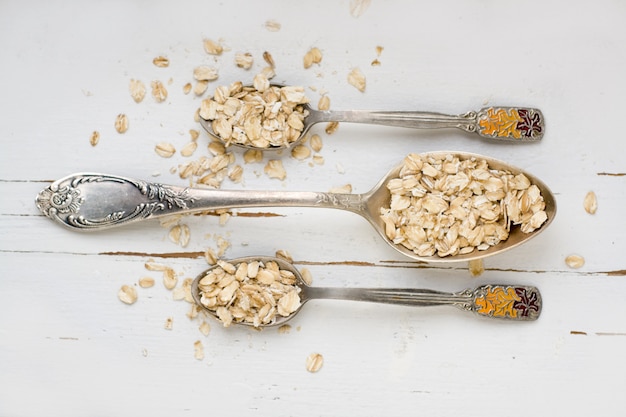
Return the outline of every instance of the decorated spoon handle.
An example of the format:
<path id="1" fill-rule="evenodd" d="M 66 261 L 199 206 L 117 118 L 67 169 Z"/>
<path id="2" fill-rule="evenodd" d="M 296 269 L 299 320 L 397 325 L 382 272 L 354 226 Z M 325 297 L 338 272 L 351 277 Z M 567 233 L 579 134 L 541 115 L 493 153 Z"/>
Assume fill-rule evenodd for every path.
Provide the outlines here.
<path id="1" fill-rule="evenodd" d="M 365 202 L 361 194 L 338 194 L 319 192 L 228 190 L 221 190 L 179 187 L 107 174 L 87 173 L 77 173 L 58 180 L 40 192 L 36 199 L 36 205 L 43 214 L 63 225 L 75 230 L 99 230 L 162 216 L 185 213 L 193 213 L 223 209 L 247 207 L 315 207 L 339 209 L 362 213 Z"/>
<path id="2" fill-rule="evenodd" d="M 451 305 L 466 311 L 471 311 L 478 315 L 487 317 L 520 321 L 528 321 L 535 320 L 539 317 L 542 306 L 542 301 L 540 293 L 536 287 L 528 286 L 496 285 L 485 285 L 473 289 L 469 289 L 456 293 L 447 293 L 424 289 L 401 289 L 397 288 L 385 289 L 363 288 L 331 288 L 309 287 L 305 290 L 309 298 L 316 298 L 337 299 L 417 306 L 430 306 Z"/>
<path id="3" fill-rule="evenodd" d="M 534 108 L 516 107 L 488 107 L 477 111 L 471 111 L 461 115 L 449 115 L 431 112 L 385 111 L 367 111 L 363 110 L 345 111 L 335 111 L 319 112 L 319 121 L 333 121 L 374 124 L 401 127 L 425 129 L 450 128 L 457 128 L 469 132 L 476 133 L 482 137 L 501 141 L 524 142 L 533 142 L 541 140 L 544 134 L 544 117 L 540 110 Z"/>

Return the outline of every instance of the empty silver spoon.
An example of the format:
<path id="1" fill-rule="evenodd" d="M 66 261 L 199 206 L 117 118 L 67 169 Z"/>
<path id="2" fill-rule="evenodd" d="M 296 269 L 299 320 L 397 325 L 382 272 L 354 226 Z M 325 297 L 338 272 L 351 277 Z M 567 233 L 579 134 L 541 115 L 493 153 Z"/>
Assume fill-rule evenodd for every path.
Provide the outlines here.
<path id="1" fill-rule="evenodd" d="M 330 122 L 339 122 L 360 123 L 422 129 L 456 128 L 468 132 L 477 134 L 482 137 L 496 141 L 519 142 L 535 142 L 541 140 L 544 134 L 544 117 L 539 109 L 522 107 L 505 107 L 497 106 L 485 107 L 478 111 L 472 111 L 459 115 L 450 115 L 433 112 L 409 111 L 372 111 L 368 110 L 326 111 L 315 110 L 309 104 L 302 104 L 305 111 L 304 126 L 298 138 L 291 142 L 286 141 L 279 145 L 271 145 L 267 147 L 256 147 L 250 143 L 241 143 L 241 141 L 232 141 L 217 134 L 212 121 L 200 117 L 200 123 L 207 132 L 213 137 L 228 144 L 250 149 L 273 150 L 288 148 L 301 142 L 311 127 L 317 123 Z M 255 90 L 253 86 L 247 86 L 243 88 Z M 284 86 L 277 84 L 272 85 L 279 88 Z"/>
<path id="2" fill-rule="evenodd" d="M 244 284 L 256 284 L 255 293 L 265 295 L 259 299 L 272 298 L 271 292 L 276 291 L 276 287 L 259 285 L 256 281 L 242 281 L 240 286 L 236 291 L 229 287 L 227 298 L 223 300 L 226 309 L 237 310 L 234 318 L 228 314 L 233 323 L 257 327 L 282 325 L 294 317 L 306 302 L 313 299 L 334 299 L 371 302 L 412 306 L 453 306 L 465 311 L 472 312 L 480 316 L 518 321 L 532 321 L 539 317 L 542 305 L 542 298 L 537 288 L 530 286 L 506 285 L 484 285 L 454 293 L 448 293 L 427 289 L 405 288 L 333 288 L 308 286 L 298 269 L 292 264 L 280 258 L 255 256 L 235 259 L 228 262 L 235 267 L 242 263 L 249 264 L 256 261 L 264 263 L 275 262 L 280 269 L 292 272 L 296 282 L 285 287 L 298 291 L 299 300 L 291 300 L 292 308 L 282 315 L 268 308 L 263 312 L 250 306 L 250 301 L 241 299 L 248 296 Z M 201 282 L 213 269 L 221 267 L 216 265 L 198 275 L 191 284 L 191 294 L 196 304 L 220 321 L 216 306 L 207 306 L 206 294 L 201 288 Z M 219 298 L 219 287 L 210 295 Z M 248 311 L 241 309 L 243 304 Z M 258 316 L 253 319 L 254 313 Z"/>
<path id="3" fill-rule="evenodd" d="M 363 194 L 341 194 L 325 192 L 268 191 L 244 190 L 219 190 L 181 187 L 150 182 L 106 174 L 88 173 L 73 174 L 56 181 L 39 193 L 36 199 L 36 205 L 43 214 L 66 227 L 74 230 L 89 231 L 99 230 L 172 214 L 182 214 L 222 209 L 252 207 L 314 207 L 346 210 L 360 215 L 366 219 L 389 245 L 401 253 L 413 259 L 428 262 L 444 262 L 467 261 L 497 254 L 522 244 L 547 228 L 556 215 L 556 204 L 553 193 L 539 178 L 498 160 L 475 154 L 455 152 L 434 152 L 425 154 L 436 157 L 455 156 L 465 159 L 473 157 L 486 160 L 491 169 L 507 170 L 515 174 L 522 173 L 539 188 L 545 202 L 546 222 L 538 229 L 530 233 L 523 233 L 518 226 L 511 227 L 508 238 L 485 250 L 443 257 L 434 256 L 419 256 L 411 250 L 390 240 L 385 233 L 385 225 L 380 216 L 380 207 L 389 206 L 390 194 L 386 184 L 398 175 L 402 164 L 394 168 L 369 191 Z"/>

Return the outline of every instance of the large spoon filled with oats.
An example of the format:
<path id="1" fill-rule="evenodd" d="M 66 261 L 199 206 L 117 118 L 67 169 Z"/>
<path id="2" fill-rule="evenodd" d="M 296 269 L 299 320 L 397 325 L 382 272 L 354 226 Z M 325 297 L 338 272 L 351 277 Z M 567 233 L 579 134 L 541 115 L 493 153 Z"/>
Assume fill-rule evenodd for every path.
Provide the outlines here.
<path id="1" fill-rule="evenodd" d="M 519 142 L 535 142 L 542 139 L 544 132 L 544 117 L 539 109 L 520 107 L 489 107 L 459 115 L 449 115 L 431 112 L 405 111 L 380 111 L 358 110 L 343 111 L 315 110 L 310 106 L 303 87 L 272 84 L 264 77 L 255 77 L 254 85 L 245 86 L 240 82 L 217 87 L 212 98 L 203 100 L 199 111 L 200 123 L 208 133 L 228 146 L 233 145 L 251 149 L 267 150 L 288 148 L 302 142 L 310 128 L 317 123 L 330 122 L 340 122 L 361 123 L 423 129 L 456 128 L 496 141 Z"/>
<path id="2" fill-rule="evenodd" d="M 473 154 L 456 152 L 435 152 L 423 154 L 409 154 L 374 187 L 364 194 L 317 192 L 230 190 L 221 190 L 179 187 L 103 174 L 74 174 L 56 181 L 38 194 L 36 203 L 42 213 L 63 225 L 75 230 L 98 230 L 167 215 L 246 207 L 316 207 L 346 210 L 361 215 L 369 222 L 391 247 L 413 259 L 429 262 L 467 261 L 497 254 L 522 244 L 547 228 L 556 215 L 556 202 L 550 189 L 536 177 L 501 161 Z"/>
<path id="3" fill-rule="evenodd" d="M 257 328 L 284 324 L 295 316 L 306 302 L 313 299 L 335 299 L 372 302 L 411 306 L 452 306 L 486 317 L 522 321 L 536 320 L 541 313 L 542 299 L 537 288 L 529 286 L 501 285 L 484 285 L 454 293 L 441 292 L 428 289 L 406 288 L 354 288 L 310 286 L 296 267 L 283 259 L 271 257 L 244 257 L 227 262 L 222 261 L 197 276 L 191 284 L 191 294 L 196 304 L 223 323 L 225 327 L 235 324 L 252 326 Z"/>

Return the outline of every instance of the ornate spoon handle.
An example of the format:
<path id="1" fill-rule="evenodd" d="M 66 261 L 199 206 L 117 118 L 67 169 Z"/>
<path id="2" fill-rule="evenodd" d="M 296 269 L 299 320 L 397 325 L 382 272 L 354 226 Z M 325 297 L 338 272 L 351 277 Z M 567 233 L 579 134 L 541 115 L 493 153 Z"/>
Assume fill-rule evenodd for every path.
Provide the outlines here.
<path id="1" fill-rule="evenodd" d="M 319 192 L 311 192 L 219 190 L 178 187 L 117 176 L 92 173 L 78 173 L 58 180 L 40 192 L 36 199 L 36 205 L 43 214 L 67 227 L 76 230 L 98 230 L 121 225 L 146 219 L 184 212 L 188 213 L 229 208 L 248 207 L 323 207 L 348 210 L 362 215 L 365 209 L 363 194 L 338 194 Z"/>
<path id="2" fill-rule="evenodd" d="M 423 129 L 456 128 L 469 132 L 478 134 L 479 136 L 500 141 L 532 142 L 541 140 L 544 134 L 544 117 L 539 109 L 519 107 L 487 107 L 477 111 L 471 111 L 461 115 L 449 115 L 431 112 L 389 111 L 372 111 L 362 110 L 340 111 L 321 111 L 311 110 L 309 117 L 311 123 L 335 121 L 341 122 L 364 123 L 391 126 Z"/>
<path id="3" fill-rule="evenodd" d="M 449 305 L 487 317 L 523 321 L 536 320 L 540 315 L 542 304 L 542 300 L 539 290 L 534 286 L 483 285 L 474 289 L 469 289 L 456 293 L 447 293 L 424 289 L 407 289 L 339 288 L 305 287 L 302 294 L 304 299 L 336 299 L 416 306 L 430 306 Z"/>

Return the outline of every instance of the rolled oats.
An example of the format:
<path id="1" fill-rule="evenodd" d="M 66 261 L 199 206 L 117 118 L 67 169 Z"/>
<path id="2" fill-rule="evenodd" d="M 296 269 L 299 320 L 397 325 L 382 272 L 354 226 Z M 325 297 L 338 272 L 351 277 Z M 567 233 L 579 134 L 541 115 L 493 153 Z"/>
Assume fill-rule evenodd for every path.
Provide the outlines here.
<path id="1" fill-rule="evenodd" d="M 351 17 L 357 18 L 361 16 L 369 7 L 371 3 L 371 0 L 350 0 L 349 6 Z"/>
<path id="2" fill-rule="evenodd" d="M 271 178 L 282 180 L 286 178 L 287 173 L 283 166 L 282 161 L 278 159 L 274 160 L 269 160 L 264 168 L 264 172 Z"/>
<path id="3" fill-rule="evenodd" d="M 306 359 L 306 370 L 312 373 L 318 372 L 322 367 L 323 363 L 324 360 L 322 355 L 318 353 L 311 353 Z"/>
<path id="4" fill-rule="evenodd" d="M 114 124 L 115 128 L 118 133 L 124 133 L 128 130 L 129 124 L 128 117 L 124 114 L 118 114 L 115 120 Z"/>
<path id="5" fill-rule="evenodd" d="M 311 152 L 310 148 L 304 145 L 296 145 L 291 151 L 291 156 L 296 159 L 301 160 L 308 158 L 311 154 Z"/>
<path id="6" fill-rule="evenodd" d="M 210 39 L 204 39 L 203 44 L 205 51 L 206 52 L 211 55 L 221 55 L 224 49 L 220 44 Z"/>
<path id="7" fill-rule="evenodd" d="M 322 53 L 319 48 L 315 47 L 312 47 L 304 56 L 303 60 L 303 64 L 305 69 L 310 68 L 313 64 L 317 64 L 321 62 L 322 60 Z"/>
<path id="8" fill-rule="evenodd" d="M 149 288 L 153 286 L 154 286 L 155 282 L 154 278 L 150 277 L 141 277 L 138 282 L 139 286 L 142 288 Z"/>
<path id="9" fill-rule="evenodd" d="M 90 142 L 91 146 L 96 146 L 99 141 L 100 137 L 100 133 L 97 131 L 93 131 L 90 137 Z"/>
<path id="10" fill-rule="evenodd" d="M 152 95 L 156 102 L 162 102 L 166 100 L 168 95 L 167 89 L 166 88 L 162 82 L 158 80 L 151 82 L 152 94 Z"/>
<path id="11" fill-rule="evenodd" d="M 580 268 L 584 266 L 585 260 L 582 256 L 578 255 L 570 255 L 565 258 L 565 261 L 568 267 L 576 269 Z"/>
<path id="12" fill-rule="evenodd" d="M 198 81 L 212 81 L 218 79 L 218 72 L 216 68 L 205 66 L 199 66 L 194 69 L 193 74 L 194 79 Z"/>
<path id="13" fill-rule="evenodd" d="M 339 122 L 335 121 L 327 123 L 325 130 L 326 134 L 330 135 L 336 132 L 339 126 Z"/>
<path id="14" fill-rule="evenodd" d="M 171 290 L 175 288 L 178 282 L 178 278 L 177 275 L 173 269 L 169 267 L 165 267 L 163 270 L 163 283 L 166 289 Z"/>
<path id="15" fill-rule="evenodd" d="M 195 359 L 199 360 L 203 360 L 205 356 L 204 350 L 204 346 L 200 340 L 194 342 L 194 355 Z"/>
<path id="16" fill-rule="evenodd" d="M 481 259 L 475 259 L 475 260 L 468 261 L 470 274 L 475 277 L 481 275 L 484 271 L 484 267 L 483 260 Z"/>
<path id="17" fill-rule="evenodd" d="M 275 63 L 272 55 L 268 51 L 264 51 L 263 54 L 263 58 L 268 65 L 272 68 L 275 68 Z"/>
<path id="18" fill-rule="evenodd" d="M 218 266 L 208 271 L 199 281 L 200 300 L 203 306 L 216 314 L 226 328 L 234 322 L 243 322 L 251 324 L 256 327 L 273 323 L 277 316 L 287 317 L 297 310 L 300 306 L 299 288 L 295 285 L 295 276 L 290 271 L 281 269 L 275 261 L 269 261 L 264 263 L 259 261 L 234 265 L 224 261 L 218 261 Z"/>
<path id="19" fill-rule="evenodd" d="M 146 87 L 143 82 L 139 80 L 131 79 L 129 83 L 129 89 L 131 96 L 135 102 L 139 103 L 144 99 L 146 92 Z"/>
<path id="20" fill-rule="evenodd" d="M 308 103 L 303 87 L 293 86 L 278 87 L 270 85 L 268 78 L 263 74 L 257 74 L 253 81 L 253 88 L 243 86 L 242 82 L 235 82 L 228 86 L 220 86 L 216 88 L 212 98 L 206 99 L 201 102 L 199 116 L 211 122 L 213 130 L 224 142 L 227 146 L 231 144 L 251 145 L 260 148 L 278 147 L 287 145 L 297 140 L 303 128 L 303 122 L 308 113 L 303 104 Z"/>
<path id="21" fill-rule="evenodd" d="M 135 303 L 138 299 L 136 288 L 133 286 L 126 285 L 122 285 L 118 293 L 118 298 L 124 303 L 130 305 Z"/>
<path id="22" fill-rule="evenodd" d="M 281 24 L 278 22 L 274 20 L 267 20 L 265 23 L 265 27 L 268 31 L 275 32 L 279 31 L 281 28 Z"/>
<path id="23" fill-rule="evenodd" d="M 317 134 L 313 134 L 310 139 L 310 146 L 312 150 L 316 152 L 320 152 L 323 146 L 323 142 L 321 136 Z"/>
<path id="24" fill-rule="evenodd" d="M 168 67 L 170 62 L 168 58 L 162 56 L 158 56 L 153 59 L 153 64 L 158 67 L 163 68 Z"/>
<path id="25" fill-rule="evenodd" d="M 341 186 L 331 188 L 329 191 L 329 192 L 333 193 L 344 194 L 348 194 L 352 192 L 352 185 L 350 184 L 346 184 Z"/>
<path id="26" fill-rule="evenodd" d="M 593 191 L 589 191 L 585 196 L 584 201 L 584 208 L 587 213 L 591 214 L 595 214 L 597 210 L 597 199 L 596 195 Z"/>
<path id="27" fill-rule="evenodd" d="M 185 94 L 189 94 L 192 90 L 193 87 L 191 83 L 186 83 L 183 87 L 183 93 Z"/>
<path id="28" fill-rule="evenodd" d="M 385 233 L 391 242 L 405 247 L 420 256 L 447 256 L 470 253 L 474 250 L 484 250 L 507 239 L 511 225 L 518 225 L 523 233 L 530 233 L 539 228 L 547 219 L 543 198 L 538 187 L 530 182 L 524 175 L 490 168 L 485 160 L 471 158 L 462 160 L 450 154 L 442 158 L 409 153 L 405 160 L 398 176 L 387 183 L 391 196 L 388 206 L 381 208 L 381 217 L 385 225 Z"/>
<path id="29" fill-rule="evenodd" d="M 164 329 L 168 330 L 172 330 L 173 326 L 173 317 L 167 317 L 165 321 L 164 328 Z"/>
<path id="30" fill-rule="evenodd" d="M 236 66 L 247 70 L 251 68 L 254 62 L 254 60 L 252 54 L 248 52 L 244 53 L 237 53 L 235 56 L 235 62 Z"/>
<path id="31" fill-rule="evenodd" d="M 210 332 L 211 328 L 209 323 L 203 320 L 199 327 L 200 332 L 205 336 L 208 336 Z"/>
<path id="32" fill-rule="evenodd" d="M 176 150 L 172 144 L 166 142 L 162 142 L 158 144 L 157 144 L 155 148 L 155 152 L 160 156 L 165 158 L 169 158 L 173 156 L 175 154 Z"/>
<path id="33" fill-rule="evenodd" d="M 193 141 L 187 144 L 182 148 L 180 152 L 182 156 L 187 157 L 191 156 L 196 151 L 197 147 L 197 142 Z"/>
<path id="34" fill-rule="evenodd" d="M 330 98 L 326 95 L 322 95 L 319 100 L 318 105 L 318 109 L 322 111 L 326 111 L 330 109 Z"/>
<path id="35" fill-rule="evenodd" d="M 250 163 L 261 162 L 263 159 L 263 152 L 260 150 L 253 149 L 249 149 L 244 152 L 244 162 L 246 163 Z"/>
<path id="36" fill-rule="evenodd" d="M 196 96 L 200 96 L 204 94 L 208 88 L 208 86 L 209 82 L 205 80 L 201 81 L 198 81 L 193 88 L 193 91 Z"/>
<path id="37" fill-rule="evenodd" d="M 364 75 L 359 68 L 353 68 L 348 75 L 347 80 L 348 78 L 348 83 L 358 89 L 359 91 L 364 92 L 366 88 L 366 79 Z"/>

